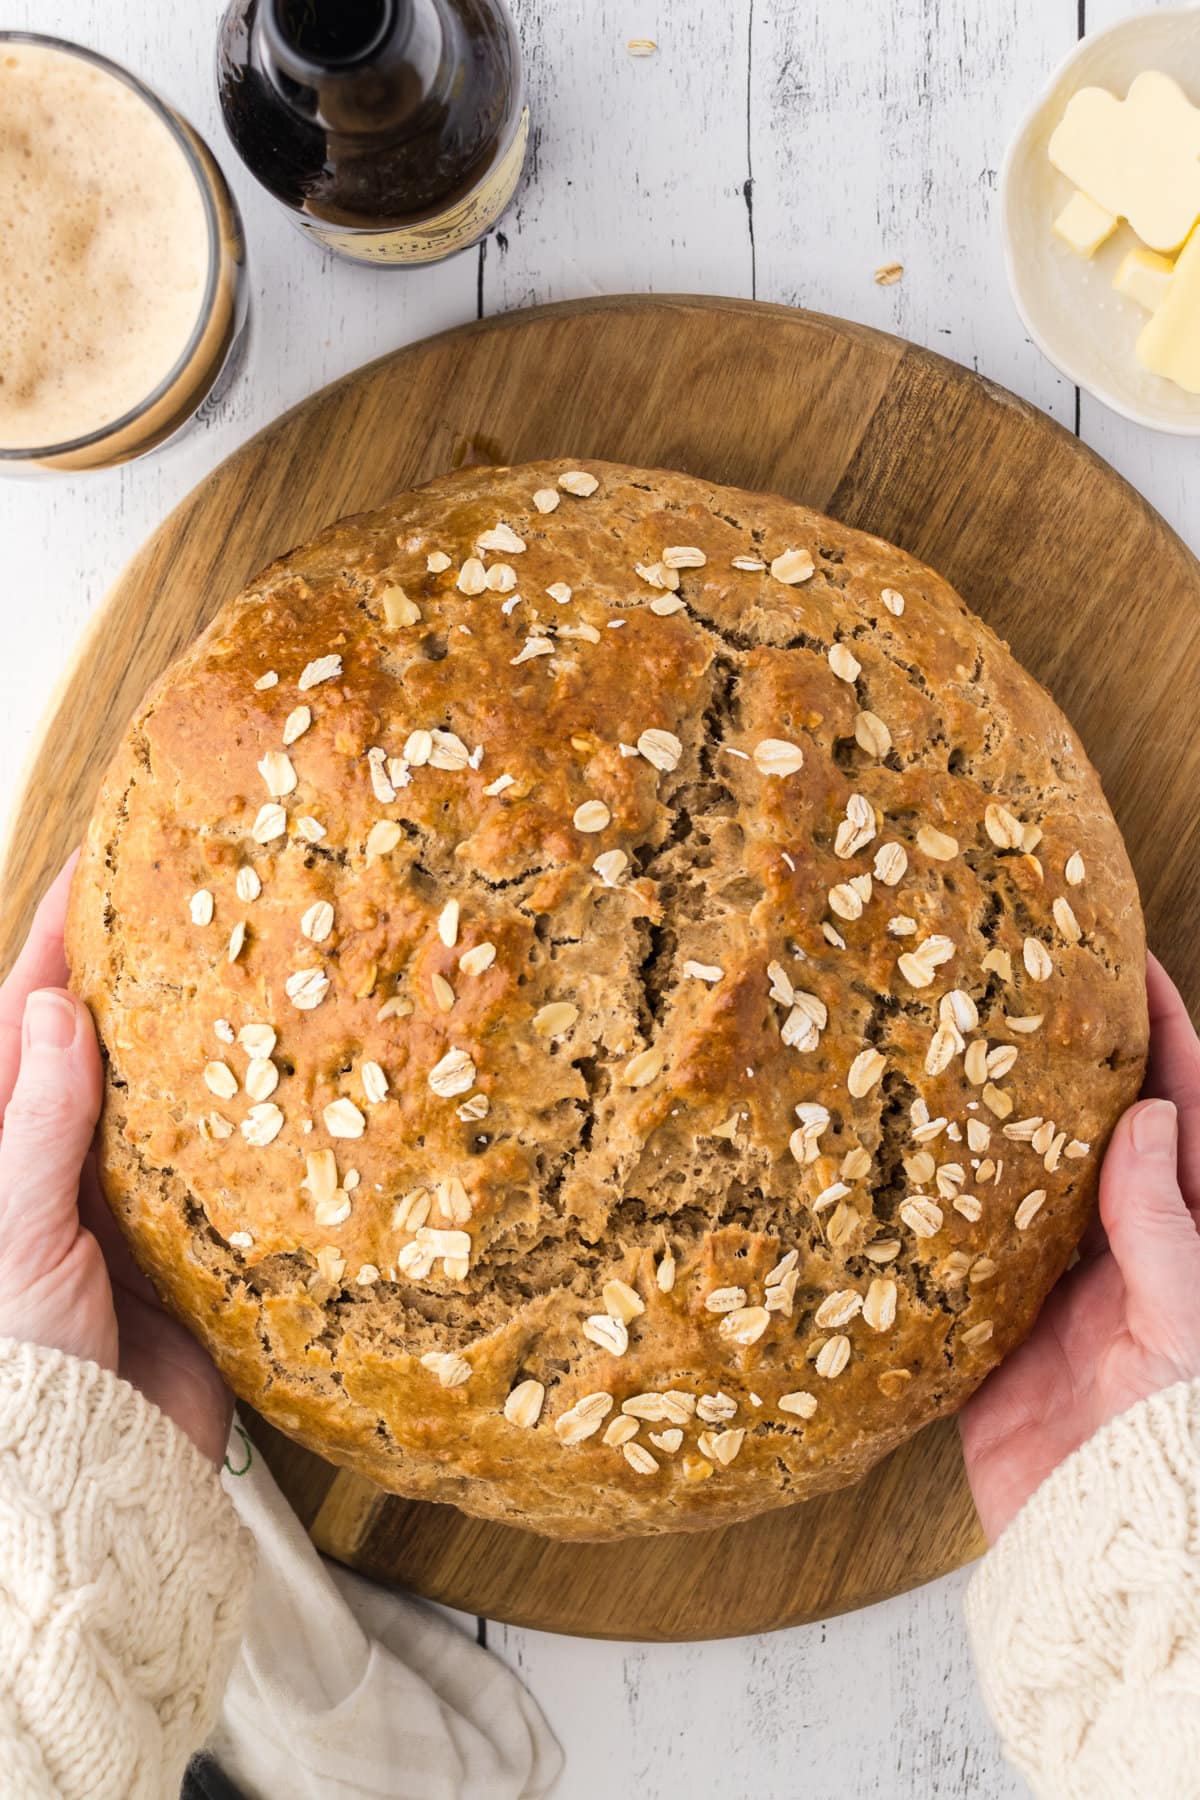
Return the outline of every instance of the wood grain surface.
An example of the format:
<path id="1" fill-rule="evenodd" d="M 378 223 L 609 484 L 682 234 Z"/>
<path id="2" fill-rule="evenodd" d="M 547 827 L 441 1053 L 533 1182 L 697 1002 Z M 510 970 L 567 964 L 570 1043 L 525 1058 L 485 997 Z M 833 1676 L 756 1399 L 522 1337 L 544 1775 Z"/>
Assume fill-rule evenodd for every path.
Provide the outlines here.
<path id="1" fill-rule="evenodd" d="M 930 353 L 859 325 L 752 303 L 662 298 L 578 302 L 503 316 L 395 353 L 317 394 L 238 451 L 178 507 L 119 579 L 63 681 L 32 757 L 0 873 L 4 897 L 0 960 L 7 965 L 36 895 L 82 829 L 100 773 L 144 687 L 258 565 L 334 518 L 462 462 L 568 454 L 678 467 L 701 477 L 777 490 L 893 540 L 937 566 L 1059 697 L 1096 761 L 1129 842 L 1155 944 L 1194 1003 L 1200 998 L 1200 947 L 1188 929 L 1189 878 L 1200 841 L 1194 804 L 1200 765 L 1180 671 L 1200 653 L 1200 567 L 1155 513 L 1075 439 L 1005 392 Z M 859 1605 L 954 1567 L 981 1547 L 950 1426 L 923 1433 L 860 1487 L 724 1532 L 617 1546 L 564 1546 L 383 1495 L 260 1429 L 261 1446 L 317 1542 L 331 1554 L 466 1610 L 554 1629 L 623 1637 L 682 1638 L 763 1630 Z"/>

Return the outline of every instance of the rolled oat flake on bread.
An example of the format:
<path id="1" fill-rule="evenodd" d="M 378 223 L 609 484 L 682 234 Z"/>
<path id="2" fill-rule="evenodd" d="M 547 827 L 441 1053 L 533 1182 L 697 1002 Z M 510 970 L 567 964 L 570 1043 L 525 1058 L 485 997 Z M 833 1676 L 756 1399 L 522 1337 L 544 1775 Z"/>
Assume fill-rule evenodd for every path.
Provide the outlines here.
<path id="1" fill-rule="evenodd" d="M 716 1527 L 853 1481 L 930 1419 L 954 1409 L 1027 1333 L 1087 1222 L 1109 1130 L 1139 1088 L 1146 1042 L 1143 921 L 1126 852 L 1092 767 L 1056 705 L 942 578 L 900 550 L 790 502 L 668 473 L 573 460 L 462 471 L 326 531 L 255 578 L 147 696 L 106 778 L 73 888 L 67 940 L 75 985 L 98 1019 L 108 1076 L 100 1139 L 104 1188 L 138 1261 L 243 1399 L 300 1442 L 390 1488 L 564 1538 Z"/>

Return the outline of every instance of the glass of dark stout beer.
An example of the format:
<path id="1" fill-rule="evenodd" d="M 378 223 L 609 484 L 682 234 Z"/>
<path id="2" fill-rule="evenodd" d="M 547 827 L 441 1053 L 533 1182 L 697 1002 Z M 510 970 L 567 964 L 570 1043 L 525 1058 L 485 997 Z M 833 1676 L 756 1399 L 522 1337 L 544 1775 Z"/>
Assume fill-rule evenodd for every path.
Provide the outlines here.
<path id="1" fill-rule="evenodd" d="M 142 454 L 179 432 L 232 372 L 245 321 L 244 247 L 238 211 L 213 156 L 191 126 L 133 75 L 91 50 L 52 37 L 0 31 L 0 181 L 6 200 L 0 219 L 0 474 L 107 468 Z"/>

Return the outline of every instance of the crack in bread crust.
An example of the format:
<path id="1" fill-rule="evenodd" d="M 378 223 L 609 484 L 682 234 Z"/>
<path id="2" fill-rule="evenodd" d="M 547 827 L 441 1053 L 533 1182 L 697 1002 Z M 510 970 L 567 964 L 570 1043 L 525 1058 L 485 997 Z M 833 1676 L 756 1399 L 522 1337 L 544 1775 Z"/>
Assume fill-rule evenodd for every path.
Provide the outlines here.
<path id="1" fill-rule="evenodd" d="M 73 893 L 68 935 L 74 981 L 98 1017 L 109 1073 L 101 1147 L 106 1190 L 139 1261 L 241 1394 L 288 1433 L 388 1486 L 568 1537 L 706 1528 L 849 1482 L 926 1421 L 955 1407 L 1026 1333 L 1086 1223 L 1107 1132 L 1139 1086 L 1146 1038 L 1142 923 L 1133 876 L 1093 770 L 1053 703 L 943 581 L 902 552 L 779 499 L 596 463 L 594 495 L 558 491 L 563 463 L 460 473 L 328 532 L 259 575 L 149 696 L 104 786 Z M 638 1420 L 638 1458 L 604 1436 L 626 1399 L 675 1393 L 677 1447 L 660 1417 Z M 272 1027 L 265 1109 L 275 1134 L 255 1143 L 243 1026 Z M 799 547 L 815 566 L 799 586 L 733 564 Z M 513 568 L 477 594 L 458 586 L 465 561 L 498 523 L 519 536 L 478 550 L 479 569 Z M 456 1050 L 471 1060 L 470 1087 L 438 1093 L 439 1060 Z M 286 983 L 306 969 L 330 982 L 318 1004 L 298 1011 Z M 953 948 L 916 986 L 900 971 L 941 936 Z M 534 1424 L 506 1417 L 510 1394 L 530 1382 L 542 1390 Z M 1014 814 L 1023 843 L 998 844 L 984 817 L 993 802 Z M 896 843 L 908 862 L 895 886 L 875 874 L 877 852 Z M 598 1393 L 609 1407 L 576 1441 L 576 1408 Z M 284 835 L 259 817 L 281 780 Z M 882 1074 L 855 1092 L 863 1052 L 883 1057 Z M 317 942 L 301 925 L 322 904 L 334 920 Z M 958 1036 L 943 1067 L 934 1038 L 950 1016 Z M 1035 1188 L 1048 1194 L 1024 1229 L 1014 1216 Z M 192 920 L 197 891 L 213 896 L 211 924 Z M 844 849 L 856 805 L 871 832 Z M 301 703 L 312 716 L 294 738 L 283 727 Z M 818 1106 L 829 1118 L 810 1141 L 803 1120 Z M 859 741 L 864 711 L 887 728 Z"/>

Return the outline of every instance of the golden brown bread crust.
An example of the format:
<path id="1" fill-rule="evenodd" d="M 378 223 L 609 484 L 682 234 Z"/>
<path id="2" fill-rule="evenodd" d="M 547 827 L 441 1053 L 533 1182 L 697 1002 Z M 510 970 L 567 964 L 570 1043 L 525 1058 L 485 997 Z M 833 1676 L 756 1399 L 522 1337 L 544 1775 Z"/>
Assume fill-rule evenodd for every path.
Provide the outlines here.
<path id="1" fill-rule="evenodd" d="M 136 1254 L 171 1307 L 202 1336 L 237 1393 L 302 1442 L 394 1489 L 577 1538 L 718 1525 L 853 1480 L 924 1422 L 956 1406 L 1027 1332 L 1084 1227 L 1108 1131 L 1140 1085 L 1146 1040 L 1143 930 L 1134 877 L 1094 772 L 1056 706 L 941 578 L 898 550 L 786 501 L 596 462 L 596 492 L 549 464 L 462 472 L 325 533 L 260 574 L 157 686 L 106 779 L 73 891 L 68 941 L 76 985 L 95 1013 L 108 1056 L 103 1179 Z M 235 1032 L 265 1025 L 254 1067 Z"/>

